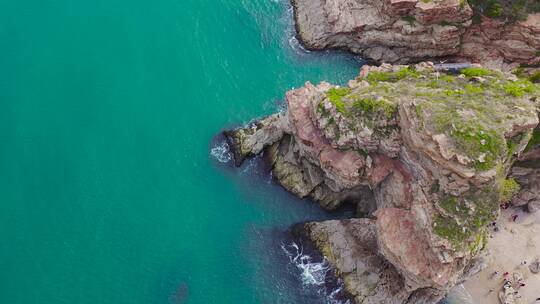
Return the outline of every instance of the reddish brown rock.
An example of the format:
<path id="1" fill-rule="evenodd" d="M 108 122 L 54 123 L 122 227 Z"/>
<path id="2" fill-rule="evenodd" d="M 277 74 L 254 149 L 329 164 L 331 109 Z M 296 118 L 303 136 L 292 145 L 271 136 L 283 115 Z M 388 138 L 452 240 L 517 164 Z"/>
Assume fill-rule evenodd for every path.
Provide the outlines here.
<path id="1" fill-rule="evenodd" d="M 458 52 L 461 28 L 466 27 L 472 14 L 469 6 L 460 4 L 459 0 L 449 0 L 424 2 L 412 0 L 368 0 L 364 1 L 348 0 L 292 0 L 298 36 L 307 48 L 319 50 L 330 48 L 346 49 L 372 60 L 391 63 L 413 61 L 425 58 L 431 58 L 451 55 Z M 460 26 L 442 26 L 438 24 L 443 21 L 455 24 Z"/>
<path id="2" fill-rule="evenodd" d="M 442 75 L 430 63 L 420 63 L 412 68 L 385 64 L 377 67 L 362 67 L 360 79 L 350 80 L 347 87 L 337 88 L 326 83 L 315 86 L 309 83 L 286 94 L 288 111 L 277 118 L 267 118 L 254 130 L 245 127 L 233 132 L 244 136 L 236 136 L 247 143 L 234 146 L 259 148 L 265 147 L 265 154 L 271 165 L 274 178 L 286 189 L 300 197 L 310 197 L 328 209 L 334 209 L 344 202 L 354 203 L 359 214 L 375 218 L 309 223 L 305 225 L 309 237 L 329 260 L 357 303 L 387 303 L 392 304 L 417 303 L 436 304 L 452 287 L 479 271 L 482 251 L 486 243 L 485 226 L 496 220 L 500 199 L 500 186 L 515 156 L 520 155 L 527 144 L 533 129 L 538 125 L 537 105 L 533 102 L 531 92 L 518 97 L 508 95 L 503 87 L 516 81 L 513 75 L 493 71 L 483 77 L 484 84 L 497 83 L 492 91 L 482 91 L 482 95 L 471 96 L 463 93 L 461 98 L 452 98 L 446 92 L 460 92 L 481 81 L 476 77 Z M 532 193 L 523 192 L 516 197 L 533 209 L 540 209 Z M 368 77 L 373 72 L 384 72 L 397 79 L 376 82 Z M 533 180 L 530 176 L 534 170 L 512 172 L 519 183 L 525 184 L 522 179 Z M 277 128 L 281 128 L 282 138 L 276 142 L 273 136 L 266 136 Z M 497 143 L 497 148 L 484 149 L 487 142 Z M 426 85 L 443 78 L 448 84 Z M 528 191 L 536 191 L 536 184 L 527 186 Z M 397 75 L 409 75 L 398 79 Z"/>
<path id="3" fill-rule="evenodd" d="M 426 232 L 418 227 L 413 215 L 409 211 L 395 208 L 384 208 L 376 211 L 375 215 L 377 218 L 376 225 L 378 234 L 379 246 L 381 253 L 394 265 L 398 265 L 399 272 L 406 278 L 406 285 L 408 289 L 413 290 L 426 287 L 434 287 L 440 289 L 445 289 L 452 281 L 452 277 L 454 274 L 452 264 L 448 263 L 443 263 L 436 257 L 431 249 L 430 239 L 426 237 Z"/>
<path id="4" fill-rule="evenodd" d="M 521 64 L 535 65 L 540 62 L 537 52 L 540 48 L 540 13 L 530 14 L 525 21 L 510 23 L 483 17 L 481 24 L 472 24 L 473 11 L 466 1 L 455 0 L 420 1 L 416 0 L 368 0 L 364 1 L 348 0 L 292 0 L 298 36 L 307 48 L 318 50 L 337 48 L 344 49 L 361 55 L 365 58 L 380 62 L 397 63 L 413 62 L 428 58 L 450 57 L 460 61 L 468 61 L 499 69 L 510 70 Z"/>
<path id="5" fill-rule="evenodd" d="M 415 8 L 415 7 L 418 2 L 418 0 L 386 0 L 384 3 L 386 9 L 388 9 L 392 14 L 396 15 L 400 15 L 404 16 L 405 15 Z"/>
<path id="6" fill-rule="evenodd" d="M 532 65 L 540 62 L 540 57 L 536 54 L 540 48 L 540 13 L 529 15 L 526 21 L 519 22 L 512 24 L 506 24 L 500 21 L 487 18 L 483 18 L 480 24 L 473 25 L 467 29 L 462 38 L 462 47 L 458 56 L 466 58 L 474 62 L 479 62 L 488 67 L 497 68 L 508 70 L 515 68 L 520 64 L 525 64 Z"/>
<path id="7" fill-rule="evenodd" d="M 443 22 L 463 23 L 467 21 L 472 17 L 473 13 L 469 5 L 459 0 L 445 0 L 441 1 L 418 1 L 416 5 L 416 9 L 414 13 L 416 20 L 422 24 L 426 24 L 428 25 Z"/>

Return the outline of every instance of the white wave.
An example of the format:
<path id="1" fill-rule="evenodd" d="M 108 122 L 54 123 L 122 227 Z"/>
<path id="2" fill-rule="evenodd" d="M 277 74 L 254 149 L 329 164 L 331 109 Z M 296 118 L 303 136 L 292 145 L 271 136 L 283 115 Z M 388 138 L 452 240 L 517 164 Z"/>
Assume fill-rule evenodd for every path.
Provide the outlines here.
<path id="1" fill-rule="evenodd" d="M 327 303 L 330 304 L 350 304 L 350 300 L 348 300 L 344 302 L 342 302 L 336 298 L 342 290 L 343 288 L 342 282 L 341 280 L 338 282 L 340 286 L 333 291 L 327 296 Z"/>
<path id="2" fill-rule="evenodd" d="M 290 36 L 288 40 L 288 43 L 290 47 L 296 54 L 300 54 L 311 53 L 311 51 L 307 50 L 300 42 L 294 32 L 289 34 Z"/>
<path id="3" fill-rule="evenodd" d="M 329 269 L 328 263 L 324 258 L 322 262 L 314 262 L 310 256 L 303 254 L 303 249 L 293 242 L 293 243 L 287 246 L 283 244 L 281 246 L 284 251 L 288 257 L 291 263 L 297 267 L 301 272 L 301 277 L 303 285 L 314 285 L 319 286 L 324 284 L 326 275 Z"/>
<path id="4" fill-rule="evenodd" d="M 213 148 L 211 150 L 210 154 L 217 160 L 222 163 L 226 163 L 230 161 L 232 159 L 232 155 L 230 151 L 228 143 L 226 141 L 222 141 L 217 145 Z"/>
<path id="5" fill-rule="evenodd" d="M 314 261 L 309 255 L 303 253 L 303 247 L 293 242 L 289 245 L 281 244 L 281 247 L 289 259 L 291 263 L 299 269 L 302 283 L 306 287 L 316 287 L 318 293 L 326 297 L 326 303 L 331 304 L 351 304 L 348 300 L 346 302 L 342 302 L 337 299 L 336 298 L 342 290 L 343 286 L 341 281 L 338 281 L 338 286 L 336 289 L 329 292 L 325 289 L 326 275 L 331 269 L 326 258 L 319 262 Z"/>

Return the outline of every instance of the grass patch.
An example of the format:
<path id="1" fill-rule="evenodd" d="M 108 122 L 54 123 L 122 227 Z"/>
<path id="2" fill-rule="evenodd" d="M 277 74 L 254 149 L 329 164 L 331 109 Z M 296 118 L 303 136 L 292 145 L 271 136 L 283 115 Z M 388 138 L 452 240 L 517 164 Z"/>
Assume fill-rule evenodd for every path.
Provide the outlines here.
<path id="1" fill-rule="evenodd" d="M 460 89 L 454 89 L 450 90 L 444 90 L 443 93 L 447 96 L 452 97 L 460 95 L 462 95 L 466 92 L 464 90 Z"/>
<path id="2" fill-rule="evenodd" d="M 446 239 L 456 248 L 462 248 L 465 241 L 471 236 L 471 232 L 466 229 L 461 225 L 460 225 L 454 220 L 450 218 L 446 218 L 439 215 L 435 220 L 434 225 L 434 233 Z"/>
<path id="3" fill-rule="evenodd" d="M 492 73 L 488 70 L 483 68 L 475 67 L 471 67 L 463 69 L 462 68 L 461 73 L 464 75 L 468 77 L 473 77 L 486 76 L 491 74 Z"/>
<path id="4" fill-rule="evenodd" d="M 397 110 L 397 106 L 390 102 L 385 99 L 376 99 L 372 97 L 368 97 L 366 98 L 362 98 L 356 99 L 353 103 L 353 108 L 359 111 L 366 112 L 372 112 L 376 111 L 381 110 L 385 113 L 388 118 L 391 118 Z"/>
<path id="5" fill-rule="evenodd" d="M 439 80 L 444 81 L 448 83 L 453 83 L 455 79 L 455 77 L 451 75 L 446 74 L 439 76 Z"/>
<path id="6" fill-rule="evenodd" d="M 488 170 L 495 166 L 497 160 L 501 153 L 501 147 L 503 143 L 502 136 L 494 130 L 485 130 L 481 125 L 471 122 L 467 124 L 455 123 L 453 124 L 457 127 L 451 132 L 459 146 L 470 156 L 475 157 L 474 163 L 474 167 L 479 170 L 482 171 Z"/>
<path id="7" fill-rule="evenodd" d="M 347 113 L 346 112 L 345 104 L 342 99 L 342 98 L 350 93 L 351 93 L 351 89 L 347 87 L 340 87 L 338 88 L 333 88 L 327 91 L 326 95 L 329 101 L 335 106 L 337 111 L 343 114 Z"/>
<path id="8" fill-rule="evenodd" d="M 418 78 L 422 75 L 420 73 L 408 67 L 406 67 L 396 72 L 383 72 L 373 71 L 368 74 L 366 78 L 368 82 L 372 83 L 385 82 L 396 82 L 406 78 Z"/>
<path id="9" fill-rule="evenodd" d="M 526 93 L 531 93 L 535 92 L 535 86 L 530 81 L 521 79 L 522 80 L 519 80 L 514 82 L 510 82 L 504 85 L 504 91 L 509 95 L 516 97 L 521 97 Z"/>
<path id="10" fill-rule="evenodd" d="M 465 92 L 468 94 L 482 94 L 484 93 L 484 89 L 482 87 L 473 85 L 471 84 L 466 84 L 465 87 Z"/>
<path id="11" fill-rule="evenodd" d="M 520 186 L 514 178 L 509 178 L 511 179 L 504 179 L 499 186 L 499 193 L 500 201 L 503 202 L 509 202 L 516 193 L 520 191 Z"/>

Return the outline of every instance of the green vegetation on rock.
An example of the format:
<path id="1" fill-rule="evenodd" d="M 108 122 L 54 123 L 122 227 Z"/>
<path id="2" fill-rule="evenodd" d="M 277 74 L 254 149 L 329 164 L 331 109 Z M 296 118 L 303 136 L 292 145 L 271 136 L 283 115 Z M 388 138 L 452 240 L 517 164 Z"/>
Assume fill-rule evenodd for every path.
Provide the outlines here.
<path id="1" fill-rule="evenodd" d="M 341 87 L 337 88 L 333 88 L 329 90 L 328 90 L 326 94 L 329 101 L 336 107 L 337 111 L 344 114 L 346 112 L 345 105 L 342 99 L 345 96 L 351 92 L 351 89 L 347 87 Z"/>
<path id="2" fill-rule="evenodd" d="M 371 83 L 384 82 L 396 82 L 406 78 L 416 78 L 420 77 L 420 73 L 408 67 L 405 67 L 396 72 L 382 72 L 374 71 L 369 73 L 367 77 L 367 81 Z"/>
<path id="3" fill-rule="evenodd" d="M 436 207 L 437 212 L 433 219 L 433 230 L 435 234 L 447 240 L 458 250 L 476 252 L 485 246 L 485 225 L 496 219 L 500 201 L 508 201 L 520 187 L 514 179 L 506 179 L 504 171 L 514 155 L 531 137 L 531 132 L 522 132 L 508 137 L 507 131 L 527 120 L 535 118 L 537 114 L 537 107 L 532 101 L 539 90 L 537 85 L 525 78 L 477 67 L 463 69 L 459 75 L 448 74 L 424 67 L 418 69 L 394 66 L 367 71 L 367 75 L 359 78 L 348 87 L 331 89 L 326 92 L 326 98 L 320 101 L 317 110 L 322 116 L 331 114 L 330 104 L 340 114 L 334 119 L 326 120 L 325 131 L 339 136 L 351 131 L 370 129 L 373 140 L 386 139 L 398 130 L 397 119 L 407 119 L 420 137 L 432 138 L 444 157 L 443 148 L 450 156 L 446 159 L 460 166 L 465 166 L 468 172 L 489 177 L 489 184 L 472 186 L 458 197 L 442 191 L 441 185 L 435 185 L 430 191 L 439 198 Z M 540 144 L 540 132 L 534 132 L 528 146 Z M 358 151 L 364 156 L 368 151 Z"/>
<path id="4" fill-rule="evenodd" d="M 521 20 L 525 20 L 529 14 L 540 12 L 540 1 L 534 0 L 467 0 L 474 11 L 477 21 L 479 16 L 484 15 L 493 18 L 510 21 L 511 22 Z"/>
<path id="5" fill-rule="evenodd" d="M 540 130 L 538 129 L 534 129 L 531 137 L 525 149 L 525 151 L 527 151 L 533 148 L 539 144 L 540 144 Z"/>
<path id="6" fill-rule="evenodd" d="M 413 16 L 403 16 L 402 19 L 403 20 L 407 22 L 410 26 L 415 26 L 416 18 Z"/>
<path id="7" fill-rule="evenodd" d="M 378 110 L 382 110 L 389 118 L 393 116 L 397 109 L 397 106 L 383 98 L 377 99 L 370 97 L 365 98 L 356 98 L 352 105 L 354 109 L 365 112 L 373 112 Z"/>
<path id="8" fill-rule="evenodd" d="M 520 186 L 515 179 L 511 178 L 509 179 L 504 179 L 499 187 L 500 197 L 501 202 L 506 202 L 510 201 L 515 194 L 520 190 Z"/>
<path id="9" fill-rule="evenodd" d="M 434 233 L 448 240 L 457 249 L 464 249 L 464 246 L 468 246 L 472 250 L 478 250 L 479 244 L 479 237 L 485 232 L 484 228 L 486 224 L 496 219 L 497 211 L 499 207 L 500 197 L 496 191 L 489 191 L 489 187 L 482 190 L 478 189 L 472 189 L 459 197 L 448 195 L 442 198 L 437 205 L 444 211 L 434 219 Z"/>
<path id="10" fill-rule="evenodd" d="M 431 78 L 419 79 L 415 85 L 416 112 L 421 124 L 437 133 L 444 133 L 453 139 L 457 152 L 470 158 L 476 170 L 484 171 L 492 168 L 501 160 L 512 154 L 515 147 L 504 137 L 504 133 L 510 126 L 508 122 L 524 114 L 529 115 L 535 111 L 534 106 L 528 101 L 538 90 L 538 86 L 525 79 L 514 81 L 504 74 L 480 68 L 472 67 L 461 71 L 462 77 L 454 77 L 450 75 L 444 75 L 435 79 Z"/>
<path id="11" fill-rule="evenodd" d="M 471 236 L 471 232 L 465 229 L 452 219 L 439 216 L 435 219 L 433 231 L 438 235 L 448 240 L 455 248 L 461 249 L 465 241 Z"/>
<path id="12" fill-rule="evenodd" d="M 477 67 L 470 67 L 461 70 L 461 73 L 466 76 L 469 77 L 485 76 L 490 74 L 490 71 L 486 69 Z"/>
<path id="13" fill-rule="evenodd" d="M 512 82 L 505 84 L 504 89 L 506 93 L 515 97 L 521 97 L 526 93 L 533 93 L 536 89 L 534 85 L 529 80 L 521 79 L 521 80 L 514 82 Z"/>
<path id="14" fill-rule="evenodd" d="M 505 132 L 521 117 L 535 115 L 536 111 L 534 104 L 529 101 L 538 91 L 538 86 L 525 78 L 516 79 L 507 74 L 478 67 L 471 67 L 462 70 L 459 76 L 442 73 L 434 73 L 430 69 L 419 71 L 409 67 L 395 67 L 391 71 L 370 71 L 365 77 L 357 79 L 358 85 L 352 88 L 347 87 L 330 89 L 326 94 L 328 100 L 343 117 L 352 130 L 358 129 L 362 125 L 369 128 L 381 135 L 388 134 L 393 131 L 388 123 L 396 114 L 399 103 L 414 101 L 415 111 L 419 128 L 433 134 L 445 134 L 449 140 L 453 150 L 464 159 L 466 165 L 479 171 L 490 170 L 513 155 L 522 138 L 514 139 L 505 138 Z M 362 80 L 370 83 L 361 85 Z"/>
<path id="15" fill-rule="evenodd" d="M 475 157 L 474 164 L 475 168 L 482 171 L 492 168 L 496 163 L 497 159 L 501 154 L 502 136 L 496 130 L 485 129 L 483 126 L 472 121 L 464 122 L 456 122 L 454 125 L 455 129 L 450 132 L 454 137 L 458 146 L 462 148 L 466 154 Z"/>

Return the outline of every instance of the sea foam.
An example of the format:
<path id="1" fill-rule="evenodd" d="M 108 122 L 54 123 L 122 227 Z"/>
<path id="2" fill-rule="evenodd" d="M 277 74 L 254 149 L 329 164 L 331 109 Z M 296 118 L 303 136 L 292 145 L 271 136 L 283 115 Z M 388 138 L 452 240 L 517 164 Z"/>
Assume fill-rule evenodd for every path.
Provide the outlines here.
<path id="1" fill-rule="evenodd" d="M 212 148 L 210 154 L 218 161 L 222 163 L 228 163 L 232 158 L 232 154 L 231 154 L 229 146 L 227 142 L 223 140 L 224 141 L 218 142 L 216 146 Z"/>
<path id="2" fill-rule="evenodd" d="M 320 261 L 316 261 L 310 256 L 304 253 L 302 245 L 294 242 L 287 245 L 281 244 L 282 249 L 288 257 L 290 262 L 300 270 L 300 274 L 302 285 L 306 288 L 315 288 L 320 295 L 325 297 L 325 302 L 328 304 L 350 304 L 350 300 L 342 301 L 338 298 L 343 289 L 343 282 L 339 279 L 337 286 L 331 290 L 327 290 L 326 285 L 326 281 L 327 275 L 331 268 L 325 257 Z"/>

